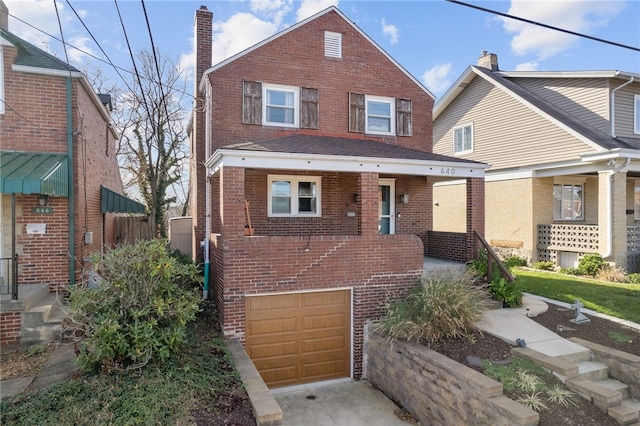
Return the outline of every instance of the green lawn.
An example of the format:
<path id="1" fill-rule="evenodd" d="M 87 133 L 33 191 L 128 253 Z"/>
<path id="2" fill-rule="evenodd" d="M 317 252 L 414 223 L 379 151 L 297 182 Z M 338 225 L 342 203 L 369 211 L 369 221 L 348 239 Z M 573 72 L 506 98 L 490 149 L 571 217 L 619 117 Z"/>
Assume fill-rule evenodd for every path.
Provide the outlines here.
<path id="1" fill-rule="evenodd" d="M 575 299 L 579 299 L 586 308 L 602 313 L 640 323 L 640 284 L 630 284 L 614 283 L 599 281 L 549 272 L 520 269 L 514 270 L 518 282 L 522 287 L 523 291 L 533 294 L 568 303 L 574 303 Z"/>

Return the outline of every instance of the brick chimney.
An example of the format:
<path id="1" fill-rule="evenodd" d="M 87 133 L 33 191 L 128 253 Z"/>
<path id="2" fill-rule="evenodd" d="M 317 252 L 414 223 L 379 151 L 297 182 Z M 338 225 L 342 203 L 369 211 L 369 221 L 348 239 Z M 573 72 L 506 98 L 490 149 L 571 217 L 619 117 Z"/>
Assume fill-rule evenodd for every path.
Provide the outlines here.
<path id="1" fill-rule="evenodd" d="M 1 8 L 0 15 L 0 28 L 3 30 L 8 31 L 8 17 L 9 11 L 7 6 L 0 0 L 0 10 Z"/>
<path id="2" fill-rule="evenodd" d="M 482 51 L 480 56 L 477 61 L 477 66 L 485 68 L 491 71 L 499 71 L 497 54 L 491 53 L 487 51 Z"/>
<path id="3" fill-rule="evenodd" d="M 213 13 L 208 10 L 206 6 L 202 6 L 195 12 L 194 25 L 194 45 L 195 53 L 194 76 L 194 110 L 192 116 L 193 120 L 191 133 L 190 186 L 189 202 L 193 228 L 192 241 L 192 252 L 196 261 L 201 263 L 204 259 L 204 251 L 200 244 L 205 236 L 205 227 L 206 171 L 204 164 L 206 160 L 205 139 L 205 95 L 199 92 L 199 87 L 203 74 L 212 64 L 212 25 Z"/>

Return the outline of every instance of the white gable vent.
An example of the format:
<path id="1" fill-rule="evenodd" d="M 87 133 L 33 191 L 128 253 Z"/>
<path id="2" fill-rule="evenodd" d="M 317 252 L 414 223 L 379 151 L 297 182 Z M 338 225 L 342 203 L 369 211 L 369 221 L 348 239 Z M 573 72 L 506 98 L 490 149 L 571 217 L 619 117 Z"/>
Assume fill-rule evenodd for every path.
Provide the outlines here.
<path id="1" fill-rule="evenodd" d="M 338 58 L 342 58 L 342 34 L 328 31 L 325 31 L 325 37 L 324 35 L 325 43 L 325 57 Z"/>

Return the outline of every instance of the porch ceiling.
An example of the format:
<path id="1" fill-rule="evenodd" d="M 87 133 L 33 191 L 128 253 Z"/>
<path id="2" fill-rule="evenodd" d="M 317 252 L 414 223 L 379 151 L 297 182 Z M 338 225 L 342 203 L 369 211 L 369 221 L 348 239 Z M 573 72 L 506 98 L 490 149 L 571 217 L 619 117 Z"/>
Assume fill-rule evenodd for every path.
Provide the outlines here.
<path id="1" fill-rule="evenodd" d="M 367 139 L 359 139 L 343 137 L 332 137 L 298 134 L 270 140 L 257 142 L 249 142 L 227 146 L 217 150 L 206 163 L 210 175 L 214 173 L 221 167 L 228 166 L 251 168 L 351 172 L 370 172 L 455 178 L 474 177 L 484 177 L 484 170 L 489 166 L 483 163 L 421 151 Z"/>

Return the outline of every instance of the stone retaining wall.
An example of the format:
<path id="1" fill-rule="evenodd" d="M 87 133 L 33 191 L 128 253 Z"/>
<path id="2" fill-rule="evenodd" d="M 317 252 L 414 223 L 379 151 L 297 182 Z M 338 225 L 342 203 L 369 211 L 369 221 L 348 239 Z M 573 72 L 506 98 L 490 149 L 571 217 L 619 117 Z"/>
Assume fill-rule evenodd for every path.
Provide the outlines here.
<path id="1" fill-rule="evenodd" d="M 504 396 L 502 384 L 478 372 L 421 345 L 397 341 L 392 344 L 379 335 L 370 331 L 370 325 L 366 333 L 364 374 L 367 379 L 414 416 L 423 424 L 472 425 L 538 425 L 540 414 Z"/>

